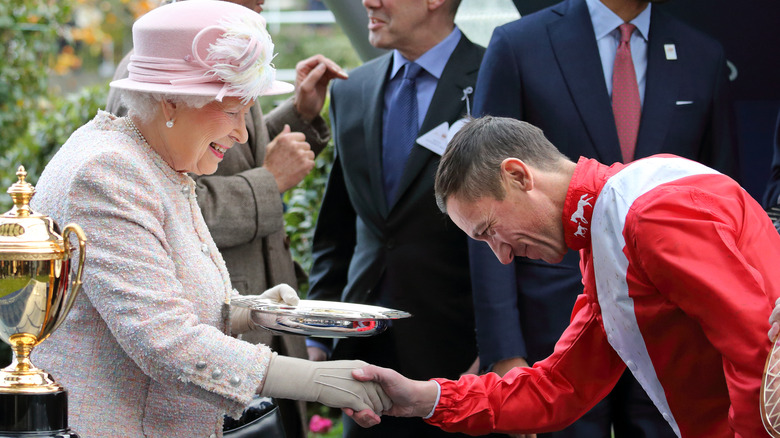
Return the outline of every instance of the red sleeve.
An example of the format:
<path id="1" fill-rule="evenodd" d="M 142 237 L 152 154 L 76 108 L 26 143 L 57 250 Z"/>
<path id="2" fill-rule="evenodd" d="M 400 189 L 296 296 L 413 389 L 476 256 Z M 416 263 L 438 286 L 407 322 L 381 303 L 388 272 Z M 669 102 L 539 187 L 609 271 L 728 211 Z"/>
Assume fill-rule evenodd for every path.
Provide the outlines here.
<path id="1" fill-rule="evenodd" d="M 441 386 L 441 397 L 433 416 L 425 421 L 449 432 L 463 432 L 471 434 L 484 434 L 492 431 L 508 433 L 533 433 L 559 430 L 570 424 L 586 412 L 607 394 L 615 384 L 626 367 L 608 343 L 598 317 L 598 305 L 590 302 L 584 294 L 577 299 L 571 324 L 563 334 L 551 356 L 529 368 L 515 368 L 502 378 L 494 373 L 479 376 L 467 375 L 456 381 L 436 379 Z"/>
<path id="2" fill-rule="evenodd" d="M 732 409 L 730 417 L 734 430 L 751 436 L 761 424 L 759 417 L 759 391 L 763 368 L 770 346 L 766 333 L 769 328 L 767 321 L 780 287 L 777 267 L 780 263 L 780 238 L 761 208 L 740 189 L 724 178 L 710 176 L 704 185 L 708 191 L 681 187 L 672 187 L 654 191 L 652 196 L 634 203 L 633 218 L 627 218 L 626 239 L 628 251 L 634 252 L 630 259 L 639 261 L 641 268 L 659 291 L 663 295 L 699 324 L 710 343 L 721 353 Z"/>

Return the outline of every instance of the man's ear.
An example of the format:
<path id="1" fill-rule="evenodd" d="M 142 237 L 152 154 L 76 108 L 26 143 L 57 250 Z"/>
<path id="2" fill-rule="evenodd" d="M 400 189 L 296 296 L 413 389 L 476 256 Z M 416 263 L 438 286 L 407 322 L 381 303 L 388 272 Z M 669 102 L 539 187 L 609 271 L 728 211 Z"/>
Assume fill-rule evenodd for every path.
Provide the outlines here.
<path id="1" fill-rule="evenodd" d="M 518 158 L 507 158 L 502 161 L 501 166 L 502 179 L 507 183 L 524 191 L 529 191 L 533 189 L 534 185 L 532 170 L 528 165 Z"/>
<path id="2" fill-rule="evenodd" d="M 446 3 L 447 3 L 447 0 L 427 0 L 426 2 L 428 10 L 432 11 L 440 7 Z"/>

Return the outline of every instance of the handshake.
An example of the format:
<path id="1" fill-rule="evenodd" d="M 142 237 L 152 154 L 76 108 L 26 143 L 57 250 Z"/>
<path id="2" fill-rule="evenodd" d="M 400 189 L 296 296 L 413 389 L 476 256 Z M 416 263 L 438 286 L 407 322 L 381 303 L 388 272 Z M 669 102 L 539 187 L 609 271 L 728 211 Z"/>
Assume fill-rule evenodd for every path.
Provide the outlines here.
<path id="1" fill-rule="evenodd" d="M 317 362 L 283 356 L 274 355 L 269 365 L 266 380 L 259 395 L 264 396 L 302 400 L 317 402 L 332 407 L 341 408 L 361 426 L 368 427 L 379 424 L 381 415 L 410 417 L 414 416 L 425 417 L 432 411 L 438 397 L 438 384 L 432 381 L 413 381 L 390 369 L 373 366 L 359 360 L 346 360 Z"/>
<path id="2" fill-rule="evenodd" d="M 352 409 L 356 411 L 370 410 L 379 414 L 392 408 L 392 402 L 379 385 L 373 382 L 360 382 L 351 376 L 352 371 L 368 364 L 361 361 L 349 360 L 316 362 L 274 354 L 269 365 L 267 375 L 260 395 L 317 402 L 331 407 Z"/>
<path id="3" fill-rule="evenodd" d="M 273 354 L 269 364 L 265 381 L 259 393 L 262 396 L 317 402 L 332 407 L 341 408 L 361 426 L 370 427 L 380 422 L 380 415 L 405 416 L 426 416 L 431 412 L 438 397 L 438 385 L 434 382 L 413 381 L 392 370 L 373 366 L 358 360 L 322 361 L 312 361 Z M 262 298 L 283 302 L 290 305 L 297 305 L 298 297 L 294 289 L 286 285 L 279 285 L 261 294 Z M 250 326 L 255 325 L 247 321 Z"/>

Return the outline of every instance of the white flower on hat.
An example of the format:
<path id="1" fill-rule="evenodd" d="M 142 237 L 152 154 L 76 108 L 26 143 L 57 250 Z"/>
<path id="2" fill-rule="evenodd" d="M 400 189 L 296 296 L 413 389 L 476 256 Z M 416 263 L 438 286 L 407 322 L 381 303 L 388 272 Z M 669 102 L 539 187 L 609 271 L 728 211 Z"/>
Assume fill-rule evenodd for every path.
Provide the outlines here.
<path id="1" fill-rule="evenodd" d="M 224 31 L 221 36 L 216 42 L 210 45 L 206 62 L 212 66 L 209 73 L 215 75 L 228 86 L 216 97 L 220 100 L 227 91 L 241 96 L 244 104 L 255 99 L 263 94 L 273 84 L 275 77 L 275 69 L 271 62 L 275 56 L 273 52 L 274 46 L 270 35 L 265 28 L 265 20 L 256 14 L 245 14 L 247 15 L 223 20 L 220 24 Z"/>

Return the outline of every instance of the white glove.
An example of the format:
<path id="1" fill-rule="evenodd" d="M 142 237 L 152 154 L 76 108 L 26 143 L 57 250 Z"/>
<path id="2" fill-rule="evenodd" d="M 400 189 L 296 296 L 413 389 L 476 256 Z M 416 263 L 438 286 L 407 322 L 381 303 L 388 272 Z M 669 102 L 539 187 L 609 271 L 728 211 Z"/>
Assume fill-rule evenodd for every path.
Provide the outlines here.
<path id="1" fill-rule="evenodd" d="M 267 290 L 260 295 L 259 298 L 269 300 L 279 304 L 285 304 L 291 306 L 299 305 L 300 299 L 295 289 L 286 284 L 282 283 Z M 262 318 L 259 312 L 251 311 L 251 330 L 261 326 L 262 326 Z"/>
<path id="2" fill-rule="evenodd" d="M 289 285 L 282 283 L 267 290 L 260 295 L 259 298 L 273 301 L 282 304 L 286 304 L 292 306 L 297 306 L 300 300 L 296 291 Z"/>
<path id="3" fill-rule="evenodd" d="M 231 306 L 230 312 L 231 326 L 231 331 L 233 335 L 241 334 L 258 328 L 262 322 L 256 312 L 244 307 Z M 293 288 L 286 284 L 280 284 L 263 292 L 258 298 L 270 300 L 276 303 L 294 306 L 298 304 L 300 300 L 297 293 Z"/>
<path id="4" fill-rule="evenodd" d="M 360 382 L 354 379 L 351 374 L 352 370 L 365 366 L 367 363 L 357 360 L 348 360 L 315 362 L 273 354 L 269 365 L 265 381 L 259 395 L 264 396 L 316 402 L 335 408 L 350 408 L 356 411 L 370 409 L 379 415 L 392 407 L 392 402 L 378 383 L 372 382 Z"/>

